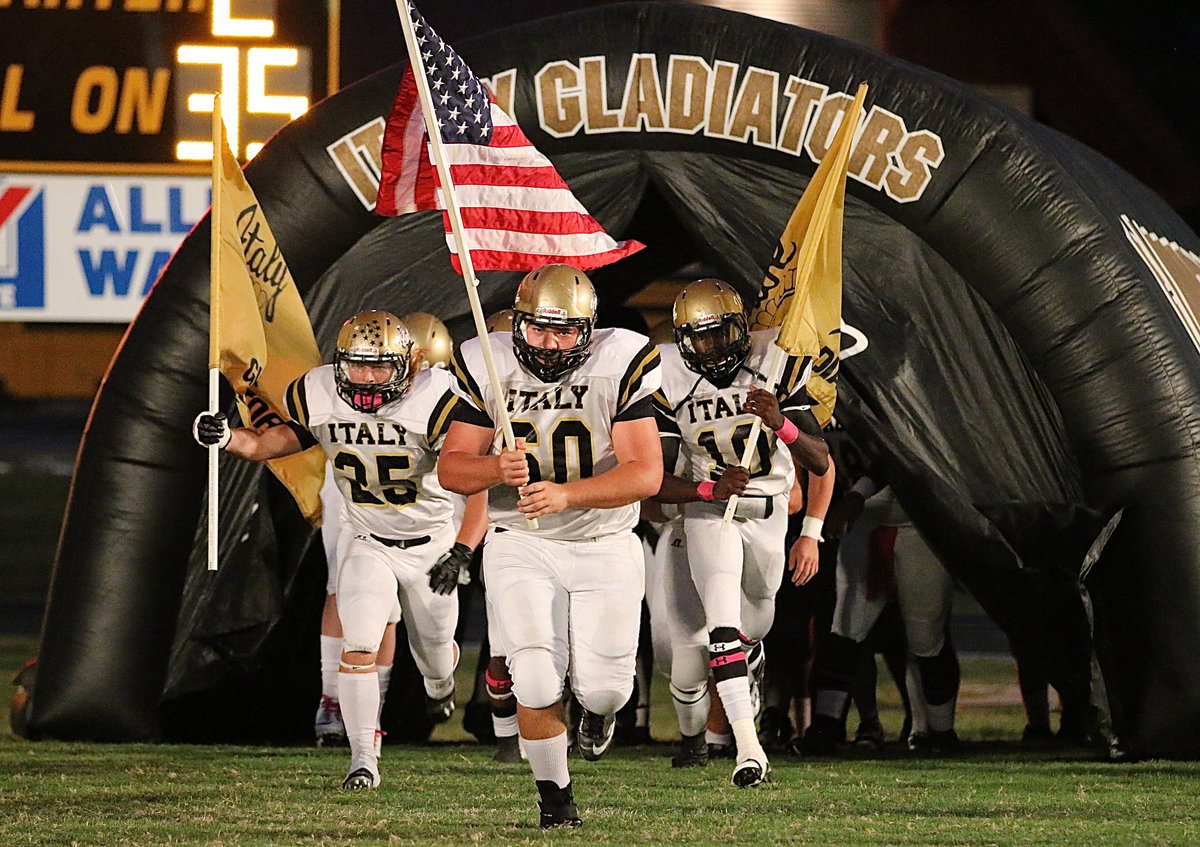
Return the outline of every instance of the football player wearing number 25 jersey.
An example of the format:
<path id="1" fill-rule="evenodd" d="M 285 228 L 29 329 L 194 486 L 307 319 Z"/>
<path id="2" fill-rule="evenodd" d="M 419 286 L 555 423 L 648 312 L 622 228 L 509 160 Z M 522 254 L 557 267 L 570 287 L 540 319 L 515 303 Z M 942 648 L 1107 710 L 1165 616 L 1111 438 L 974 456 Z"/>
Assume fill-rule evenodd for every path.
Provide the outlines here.
<path id="1" fill-rule="evenodd" d="M 444 712 L 454 695 L 453 673 L 460 653 L 453 639 L 459 609 L 455 588 L 482 531 L 482 521 L 465 518 L 463 534 L 454 531 L 454 501 L 437 482 L 436 458 L 458 397 L 451 390 L 452 376 L 440 369 L 419 370 L 409 331 L 394 314 L 372 310 L 350 318 L 339 331 L 335 364 L 314 368 L 288 387 L 286 400 L 291 422 L 267 429 L 228 428 L 224 416 L 201 412 L 194 425 L 194 435 L 204 445 L 215 444 L 245 460 L 262 461 L 290 455 L 318 444 L 325 450 L 344 500 L 344 529 L 339 540 L 336 594 L 343 638 L 338 685 L 342 716 L 351 750 L 351 765 L 342 787 L 351 790 L 376 788 L 379 782 L 377 731 L 381 703 L 376 663 L 382 638 L 398 594 L 413 657 L 425 681 L 429 713 Z M 485 508 L 479 498 L 467 511 Z"/>
<path id="2" fill-rule="evenodd" d="M 572 266 L 557 264 L 538 267 L 523 278 L 515 297 L 512 333 L 501 332 L 463 343 L 455 355 L 455 370 L 463 400 L 451 424 L 437 469 L 443 487 L 465 495 L 487 490 L 491 528 L 484 549 L 484 577 L 511 672 L 521 739 L 538 789 L 542 828 L 581 825 L 567 764 L 568 743 L 561 697 L 569 666 L 572 686 L 584 710 L 576 738 L 584 759 L 597 760 L 611 743 L 615 713 L 632 692 L 644 581 L 643 551 L 632 530 L 638 519 L 638 502 L 657 493 L 662 479 L 662 455 L 650 397 L 659 385 L 659 356 L 646 337 L 620 328 L 596 329 L 596 295 L 588 276 Z M 510 415 L 518 449 L 505 451 L 499 428 L 501 403 Z M 491 343 L 501 394 L 494 397 L 480 344 Z"/>

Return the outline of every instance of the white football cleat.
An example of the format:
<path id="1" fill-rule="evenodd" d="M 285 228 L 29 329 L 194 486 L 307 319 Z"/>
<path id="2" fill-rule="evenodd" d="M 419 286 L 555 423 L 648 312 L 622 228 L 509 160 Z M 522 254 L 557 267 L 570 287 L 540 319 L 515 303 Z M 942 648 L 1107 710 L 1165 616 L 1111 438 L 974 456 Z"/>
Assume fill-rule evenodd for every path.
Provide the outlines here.
<path id="1" fill-rule="evenodd" d="M 322 695 L 315 722 L 315 731 L 316 743 L 318 747 L 342 747 L 347 746 L 348 740 L 343 720 L 341 715 L 339 700 L 326 695 Z"/>

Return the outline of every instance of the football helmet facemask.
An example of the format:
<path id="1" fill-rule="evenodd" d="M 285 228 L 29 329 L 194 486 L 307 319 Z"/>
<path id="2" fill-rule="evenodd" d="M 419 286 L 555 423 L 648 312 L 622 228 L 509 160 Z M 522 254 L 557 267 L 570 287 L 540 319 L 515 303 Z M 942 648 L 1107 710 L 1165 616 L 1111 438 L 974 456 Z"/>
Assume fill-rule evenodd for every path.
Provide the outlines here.
<path id="1" fill-rule="evenodd" d="M 420 355 L 419 367 L 448 367 L 453 351 L 453 342 L 446 326 L 441 320 L 430 314 L 422 312 L 415 312 L 405 316 L 400 320 L 408 330 L 413 342 L 414 348 Z"/>
<path id="2" fill-rule="evenodd" d="M 585 273 L 571 266 L 563 264 L 550 264 L 539 267 L 525 276 L 518 288 L 514 304 L 512 337 L 515 356 L 527 371 L 544 382 L 557 381 L 585 363 L 589 355 L 596 315 L 597 299 L 593 285 Z M 569 327 L 578 327 L 578 337 L 574 346 L 563 349 L 543 348 L 528 343 L 527 332 L 530 325 L 559 329 Z"/>
<path id="3" fill-rule="evenodd" d="M 675 341 L 686 367 L 719 386 L 729 385 L 750 351 L 750 338 L 741 298 L 731 286 L 718 279 L 701 279 L 686 286 L 675 299 L 672 311 Z"/>
<path id="4" fill-rule="evenodd" d="M 384 405 L 400 397 L 409 388 L 416 366 L 413 341 L 407 328 L 395 315 L 382 311 L 365 311 L 354 316 L 345 322 L 339 332 L 334 368 L 336 386 L 339 396 L 359 412 L 375 412 Z M 374 382 L 358 382 L 351 380 L 349 371 L 351 364 L 378 367 L 383 372 Z"/>

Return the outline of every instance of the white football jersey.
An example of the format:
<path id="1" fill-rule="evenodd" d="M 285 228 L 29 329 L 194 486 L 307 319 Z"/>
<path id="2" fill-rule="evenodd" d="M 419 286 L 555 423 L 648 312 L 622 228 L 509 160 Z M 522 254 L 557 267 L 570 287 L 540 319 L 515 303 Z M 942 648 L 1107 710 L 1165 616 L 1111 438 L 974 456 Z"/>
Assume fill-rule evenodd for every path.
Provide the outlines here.
<path id="1" fill-rule="evenodd" d="M 333 364 L 315 368 L 290 385 L 285 396 L 289 412 L 295 422 L 310 432 L 326 452 L 345 504 L 344 519 L 353 532 L 391 538 L 413 538 L 431 533 L 454 519 L 455 497 L 438 484 L 435 463 L 454 407 L 460 400 L 451 390 L 455 378 L 446 371 L 432 368 L 418 372 L 404 395 L 373 412 L 358 412 L 337 394 Z"/>
<path id="2" fill-rule="evenodd" d="M 546 383 L 525 371 L 514 354 L 510 332 L 491 333 L 489 337 L 515 435 L 525 438 L 532 481 L 547 479 L 561 483 L 601 474 L 617 465 L 611 437 L 612 424 L 626 414 L 636 414 L 635 404 L 648 400 L 660 386 L 659 355 L 645 336 L 624 329 L 610 328 L 594 331 L 590 355 L 584 364 L 558 382 Z M 562 540 L 580 540 L 630 530 L 638 521 L 638 504 L 615 508 L 570 509 L 538 519 L 537 535 Z M 455 350 L 454 368 L 459 390 L 469 407 L 483 414 L 478 422 L 496 427 L 492 452 L 499 452 L 504 438 L 498 423 L 498 409 L 487 374 L 479 339 L 471 339 Z M 518 492 L 510 486 L 498 485 L 489 490 L 489 517 L 492 524 L 519 531 L 529 531 L 527 522 L 517 509 Z"/>
<path id="3" fill-rule="evenodd" d="M 750 332 L 751 348 L 742 367 L 728 388 L 719 388 L 686 366 L 675 344 L 664 344 L 659 347 L 662 363 L 662 389 L 656 400 L 660 431 L 664 437 L 679 437 L 684 470 L 680 475 L 692 481 L 718 480 L 726 467 L 739 464 L 756 415 L 739 411 L 752 387 L 765 387 L 764 369 L 775 345 L 776 329 Z M 789 492 L 796 474 L 789 448 L 770 431 L 762 427 L 749 469 L 750 479 L 746 491 L 748 495 L 772 496 Z M 808 359 L 788 356 L 776 395 L 783 410 L 809 407 L 810 403 L 805 388 L 811 367 Z"/>

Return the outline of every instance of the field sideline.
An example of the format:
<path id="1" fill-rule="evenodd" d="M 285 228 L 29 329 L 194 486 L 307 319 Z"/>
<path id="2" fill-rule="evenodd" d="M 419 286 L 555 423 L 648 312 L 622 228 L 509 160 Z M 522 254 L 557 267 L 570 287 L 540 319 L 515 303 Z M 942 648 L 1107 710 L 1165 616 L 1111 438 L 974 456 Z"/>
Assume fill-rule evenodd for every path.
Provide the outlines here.
<path id="1" fill-rule="evenodd" d="M 965 683 L 960 725 L 967 743 L 964 755 L 951 759 L 915 759 L 893 744 L 882 759 L 801 760 L 781 754 L 774 759 L 774 782 L 744 792 L 729 784 L 730 763 L 715 763 L 705 770 L 672 771 L 668 743 L 614 749 L 598 764 L 571 759 L 572 772 L 585 824 L 581 830 L 543 834 L 536 828 L 535 794 L 526 765 L 495 765 L 489 748 L 465 742 L 457 715 L 426 747 L 385 747 L 382 787 L 374 793 L 352 795 L 336 790 L 346 764 L 345 751 L 297 747 L 279 748 L 167 745 L 112 745 L 0 740 L 0 845 L 317 845 L 546 843 L 547 839 L 627 845 L 654 844 L 973 845 L 1200 844 L 1200 804 L 1195 799 L 1200 762 L 1108 763 L 1095 749 L 1022 747 L 1011 740 L 1021 733 L 1020 711 L 1007 696 L 1011 662 L 971 657 L 964 662 Z M 658 701 L 654 717 L 655 737 L 670 738 L 669 707 Z M 6 663 L 31 645 L 3 639 L 0 653 Z M 893 703 L 886 700 L 885 726 L 898 725 Z"/>

